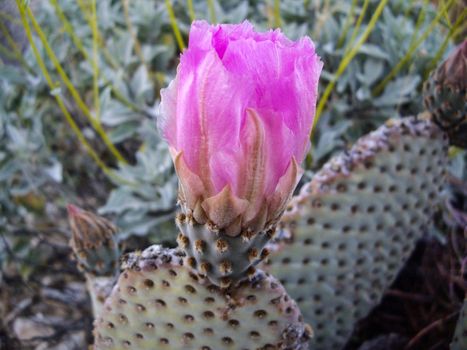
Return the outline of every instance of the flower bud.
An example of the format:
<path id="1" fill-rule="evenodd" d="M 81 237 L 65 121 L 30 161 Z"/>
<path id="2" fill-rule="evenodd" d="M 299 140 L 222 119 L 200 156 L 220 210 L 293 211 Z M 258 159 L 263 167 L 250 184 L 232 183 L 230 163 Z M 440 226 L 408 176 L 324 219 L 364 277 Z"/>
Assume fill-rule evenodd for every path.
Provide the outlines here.
<path id="1" fill-rule="evenodd" d="M 448 134 L 451 145 L 467 148 L 467 38 L 449 56 L 430 76 L 427 80 L 424 86 L 424 102 L 425 106 L 430 112 L 435 123 Z"/>
<path id="2" fill-rule="evenodd" d="M 161 94 L 161 117 L 158 122 L 160 130 L 169 145 L 180 182 L 179 197 L 183 212 L 190 215 L 200 224 L 209 223 L 215 230 L 221 230 L 233 238 L 246 231 L 255 233 L 273 227 L 280 218 L 301 174 L 300 164 L 304 158 L 309 146 L 309 139 L 316 106 L 318 81 L 322 66 L 311 39 L 306 37 L 294 42 L 285 37 L 280 30 L 257 33 L 248 21 L 235 25 L 210 25 L 203 21 L 195 21 L 191 28 L 188 49 L 182 54 L 175 79 Z"/>
<path id="3" fill-rule="evenodd" d="M 70 226 L 71 226 L 72 236 L 70 243 L 71 246 L 81 269 L 88 273 L 98 276 L 113 276 L 118 269 L 119 257 L 119 250 L 115 238 L 116 229 L 114 225 L 104 218 L 96 215 L 88 211 L 85 211 L 71 204 L 67 206 Z"/>

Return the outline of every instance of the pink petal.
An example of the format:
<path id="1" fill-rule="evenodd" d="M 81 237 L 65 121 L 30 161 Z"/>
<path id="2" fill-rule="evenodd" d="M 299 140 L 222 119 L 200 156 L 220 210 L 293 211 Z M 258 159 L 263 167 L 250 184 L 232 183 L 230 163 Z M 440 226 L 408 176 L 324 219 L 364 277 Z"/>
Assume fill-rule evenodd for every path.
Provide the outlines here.
<path id="1" fill-rule="evenodd" d="M 172 147 L 176 146 L 177 128 L 177 117 L 176 119 L 177 111 L 178 83 L 178 74 L 166 89 L 161 89 L 160 95 L 161 93 L 160 115 L 157 121 L 157 125 L 163 136 Z"/>
<path id="2" fill-rule="evenodd" d="M 295 159 L 296 158 L 292 158 L 285 174 L 280 179 L 277 185 L 269 204 L 269 214 L 268 221 L 274 222 L 278 220 L 282 214 L 286 207 L 301 176 L 301 171 Z"/>
<path id="3" fill-rule="evenodd" d="M 195 21 L 190 32 L 189 47 L 181 57 L 176 79 L 169 87 L 161 92 L 161 117 L 158 122 L 163 136 L 176 152 L 183 152 L 183 158 L 178 154 L 175 159 L 183 194 L 204 220 L 204 209 L 208 218 L 212 220 L 212 216 L 229 231 L 236 232 L 239 225 L 262 226 L 266 220 L 277 219 L 278 212 L 282 211 L 295 185 L 299 164 L 304 158 L 309 146 L 309 138 L 316 107 L 318 81 L 322 65 L 311 40 L 306 37 L 295 42 L 290 40 L 279 30 L 256 33 L 251 23 L 211 25 L 204 21 Z M 244 202 L 248 204 L 241 217 L 234 217 Z M 207 198 L 202 209 L 199 204 L 200 197 Z M 234 210 L 231 214 L 218 210 Z"/>

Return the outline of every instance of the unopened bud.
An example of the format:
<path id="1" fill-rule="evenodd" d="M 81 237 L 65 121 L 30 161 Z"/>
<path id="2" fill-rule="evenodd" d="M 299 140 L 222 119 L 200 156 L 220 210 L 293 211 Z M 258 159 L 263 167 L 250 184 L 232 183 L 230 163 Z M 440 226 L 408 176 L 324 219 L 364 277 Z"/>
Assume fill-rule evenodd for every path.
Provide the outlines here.
<path id="1" fill-rule="evenodd" d="M 77 259 L 80 268 L 86 272 L 99 276 L 113 276 L 118 268 L 119 256 L 119 249 L 115 237 L 116 229 L 114 225 L 106 219 L 84 210 L 70 204 L 67 208 L 72 234 L 70 244 Z"/>

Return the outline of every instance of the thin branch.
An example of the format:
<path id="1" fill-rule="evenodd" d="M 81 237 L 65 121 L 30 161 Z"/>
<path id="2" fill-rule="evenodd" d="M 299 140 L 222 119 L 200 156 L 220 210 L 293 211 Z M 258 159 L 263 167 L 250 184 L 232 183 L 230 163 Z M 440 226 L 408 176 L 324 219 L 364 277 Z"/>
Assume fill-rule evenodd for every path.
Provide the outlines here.
<path id="1" fill-rule="evenodd" d="M 173 32 L 175 36 L 177 43 L 181 52 L 185 49 L 185 44 L 182 36 L 178 26 L 170 0 L 165 0 L 166 7 L 169 17 Z"/>

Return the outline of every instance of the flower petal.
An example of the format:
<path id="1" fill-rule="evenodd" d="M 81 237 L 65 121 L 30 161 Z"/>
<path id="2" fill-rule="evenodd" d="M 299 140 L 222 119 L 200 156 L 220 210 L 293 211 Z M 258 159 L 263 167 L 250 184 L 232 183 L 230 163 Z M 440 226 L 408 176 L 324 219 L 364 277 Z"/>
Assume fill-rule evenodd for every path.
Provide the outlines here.
<path id="1" fill-rule="evenodd" d="M 182 199 L 186 201 L 186 205 L 190 208 L 195 208 L 196 203 L 202 198 L 205 192 L 205 188 L 203 183 L 199 177 L 189 169 L 185 162 L 182 150 L 173 156 L 174 164 L 180 183 L 180 195 Z"/>
<path id="2" fill-rule="evenodd" d="M 200 222 L 211 221 L 231 234 L 235 234 L 241 229 L 260 230 L 267 224 L 278 220 L 296 184 L 300 164 L 308 151 L 310 134 L 316 107 L 318 81 L 322 65 L 311 40 L 307 37 L 294 41 L 289 40 L 280 30 L 272 30 L 258 34 L 250 23 L 210 25 L 204 21 L 195 21 L 191 28 L 188 49 L 182 54 L 176 78 L 170 86 L 161 92 L 161 107 L 162 117 L 157 121 L 163 136 L 177 153 L 174 158 L 181 183 L 181 197 Z"/>
<path id="3" fill-rule="evenodd" d="M 292 158 L 285 174 L 281 177 L 279 181 L 272 197 L 269 202 L 268 221 L 269 224 L 275 224 L 280 218 L 286 207 L 301 176 L 301 171 L 295 159 L 296 158 Z"/>

